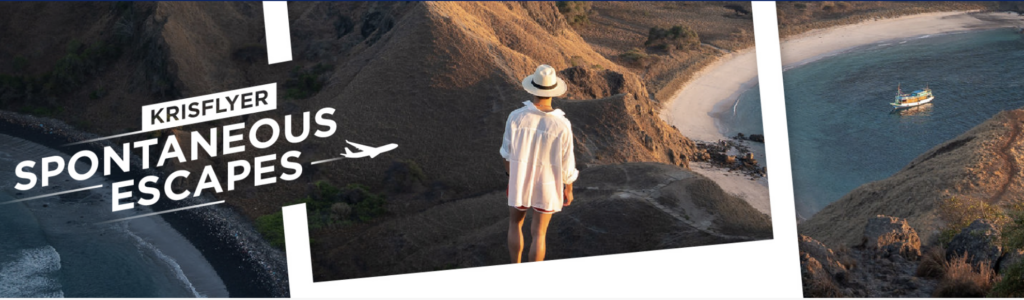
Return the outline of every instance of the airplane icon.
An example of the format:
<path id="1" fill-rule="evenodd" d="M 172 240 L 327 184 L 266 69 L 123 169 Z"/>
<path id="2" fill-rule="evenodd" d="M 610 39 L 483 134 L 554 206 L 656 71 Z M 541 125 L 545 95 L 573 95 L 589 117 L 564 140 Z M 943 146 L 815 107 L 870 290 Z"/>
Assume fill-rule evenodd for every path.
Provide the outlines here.
<path id="1" fill-rule="evenodd" d="M 347 147 L 345 147 L 345 153 L 339 154 L 347 158 L 360 158 L 369 156 L 371 159 L 383 153 L 396 149 L 398 145 L 393 143 L 389 144 L 379 147 L 373 147 L 359 144 L 351 142 L 346 140 L 346 144 L 347 143 L 357 148 L 360 152 L 354 153 Z"/>

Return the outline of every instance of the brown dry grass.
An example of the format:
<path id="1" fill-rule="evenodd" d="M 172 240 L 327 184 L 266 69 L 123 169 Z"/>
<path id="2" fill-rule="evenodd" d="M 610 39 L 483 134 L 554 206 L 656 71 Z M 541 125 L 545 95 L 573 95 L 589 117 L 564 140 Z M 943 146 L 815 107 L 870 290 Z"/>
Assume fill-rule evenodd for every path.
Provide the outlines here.
<path id="1" fill-rule="evenodd" d="M 998 3 L 994 1 L 964 2 L 927 2 L 905 1 L 779 1 L 777 5 L 780 37 L 784 38 L 811 30 L 843 25 L 853 24 L 874 19 L 893 18 L 922 13 L 946 11 L 989 10 L 998 9 Z"/>
<path id="2" fill-rule="evenodd" d="M 815 298 L 839 298 L 845 296 L 842 291 L 831 278 L 829 278 L 827 274 L 821 272 L 816 274 L 809 280 L 805 280 L 803 288 L 804 297 Z"/>
<path id="3" fill-rule="evenodd" d="M 916 271 L 916 276 L 930 278 L 941 278 L 945 275 L 945 271 L 947 264 L 945 256 L 945 250 L 941 247 L 932 247 L 923 254 L 919 265 Z"/>
<path id="4" fill-rule="evenodd" d="M 976 265 L 971 265 L 967 260 L 967 256 L 960 256 L 951 258 L 945 265 L 945 271 L 936 289 L 932 295 L 936 297 L 984 297 L 999 279 L 993 270 L 980 264 Z"/>
<path id="5" fill-rule="evenodd" d="M 393 218 L 347 227 L 311 231 L 317 243 L 311 248 L 316 281 L 333 280 L 502 264 L 509 263 L 506 243 L 508 208 L 504 205 L 505 197 L 504 190 L 475 197 L 461 199 L 411 210 L 401 218 Z M 638 190 L 685 181 L 677 179 L 684 170 L 674 166 L 648 163 L 594 166 L 581 171 L 579 186 L 601 187 L 601 189 L 577 189 L 574 204 L 552 217 L 547 236 L 549 260 L 713 244 L 740 240 L 717 237 L 698 231 L 639 199 L 620 197 L 619 189 Z M 427 200 L 421 198 L 403 199 L 392 197 L 389 201 L 392 206 L 423 203 Z M 526 244 L 530 243 L 529 229 L 530 219 L 524 225 Z"/>
<path id="6" fill-rule="evenodd" d="M 937 212 L 946 225 L 940 231 L 938 241 L 940 245 L 947 245 L 958 234 L 965 228 L 976 220 L 982 219 L 992 222 L 996 230 L 1000 230 L 1007 224 L 1011 222 L 1011 220 L 1002 207 L 990 204 L 982 200 L 972 197 L 954 197 L 940 203 Z"/>
<path id="7" fill-rule="evenodd" d="M 736 10 L 727 6 L 737 6 L 749 12 L 749 3 L 731 2 L 594 2 L 589 24 L 574 28 L 598 53 L 613 61 L 628 68 L 642 77 L 652 95 L 660 101 L 666 101 L 696 73 L 714 61 L 726 51 L 735 51 L 753 46 L 753 27 L 750 15 L 737 14 Z M 654 27 L 668 28 L 683 24 L 697 32 L 702 43 L 706 45 L 694 50 L 669 53 L 645 48 L 644 43 L 647 39 L 649 30 Z M 634 63 L 619 56 L 637 48 L 648 56 L 643 63 Z"/>
<path id="8" fill-rule="evenodd" d="M 804 297 L 813 298 L 836 298 L 843 297 L 844 294 L 830 274 L 826 272 L 821 263 L 816 259 L 805 253 L 801 253 L 801 258 L 803 270 L 802 271 L 803 291 Z"/>
<path id="9" fill-rule="evenodd" d="M 858 266 L 858 262 L 853 256 L 852 250 L 848 246 L 842 245 L 834 251 L 839 263 L 849 270 L 852 270 Z"/>
<path id="10" fill-rule="evenodd" d="M 770 217 L 759 212 L 742 199 L 728 194 L 711 179 L 702 178 L 691 184 L 687 189 L 696 205 L 709 211 L 717 212 L 714 222 L 725 234 L 747 235 L 761 237 L 772 237 Z"/>

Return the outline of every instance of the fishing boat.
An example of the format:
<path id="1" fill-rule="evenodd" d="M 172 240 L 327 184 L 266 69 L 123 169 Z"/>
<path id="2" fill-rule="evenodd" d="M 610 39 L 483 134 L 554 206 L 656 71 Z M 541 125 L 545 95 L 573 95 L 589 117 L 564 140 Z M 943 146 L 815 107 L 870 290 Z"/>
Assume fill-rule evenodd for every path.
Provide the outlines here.
<path id="1" fill-rule="evenodd" d="M 930 116 L 932 113 L 932 105 L 927 104 L 925 105 L 921 105 L 907 108 L 893 109 L 891 113 L 898 115 L 902 117 L 917 116 Z"/>
<path id="2" fill-rule="evenodd" d="M 917 106 L 929 103 L 934 99 L 931 89 L 927 87 L 923 89 L 914 91 L 910 93 L 903 93 L 899 85 L 898 86 L 897 94 L 893 103 L 890 103 L 894 109 L 904 108 Z"/>

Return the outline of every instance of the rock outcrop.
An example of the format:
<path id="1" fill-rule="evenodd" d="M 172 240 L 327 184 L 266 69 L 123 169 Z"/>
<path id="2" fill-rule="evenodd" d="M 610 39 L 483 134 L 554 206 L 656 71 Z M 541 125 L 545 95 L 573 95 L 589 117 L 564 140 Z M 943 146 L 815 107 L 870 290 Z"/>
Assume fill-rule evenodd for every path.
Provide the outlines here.
<path id="1" fill-rule="evenodd" d="M 995 211 L 985 214 L 999 214 L 1024 200 L 1024 184 L 1021 166 L 1024 160 L 1024 140 L 1020 137 L 1024 122 L 1024 109 L 1000 112 L 989 120 L 919 156 L 900 171 L 889 178 L 862 185 L 799 225 L 799 232 L 827 244 L 845 250 L 856 266 L 848 271 L 845 282 L 805 276 L 805 290 L 825 296 L 917 296 L 948 295 L 962 286 L 977 290 L 970 295 L 983 295 L 992 289 L 992 270 L 1002 273 L 1019 262 L 1024 255 L 1021 249 L 1004 249 L 1001 225 L 983 219 L 975 220 L 956 234 L 948 244 L 939 245 L 940 230 L 950 226 L 951 211 L 970 208 L 951 208 L 943 202 L 956 198 L 978 199 Z M 821 289 L 817 287 L 831 285 L 836 289 Z M 922 252 L 927 252 L 925 259 L 918 260 Z M 947 268 L 956 268 L 952 273 L 947 273 Z M 940 218 L 940 208 L 945 217 Z"/>
<path id="2" fill-rule="evenodd" d="M 830 249 L 823 244 L 805 235 L 800 235 L 799 247 L 800 251 L 801 273 L 802 279 L 804 283 L 804 297 L 834 297 L 851 296 L 846 294 L 840 289 L 840 285 L 847 279 L 848 268 L 840 262 L 838 256 Z"/>
<path id="3" fill-rule="evenodd" d="M 800 250 L 804 297 L 928 297 L 936 287 L 938 281 L 933 278 L 916 276 L 919 261 L 908 256 L 920 255 L 920 241 L 917 237 L 914 229 L 909 226 L 905 220 L 886 216 L 877 216 L 868 221 L 863 231 L 864 244 L 853 247 L 839 245 L 838 252 L 825 244 L 805 235 L 801 235 Z"/>
<path id="4" fill-rule="evenodd" d="M 946 254 L 947 260 L 957 256 L 966 256 L 971 265 L 982 265 L 994 269 L 1002 254 L 1002 250 L 1000 232 L 992 222 L 985 220 L 976 220 L 954 237 L 947 247 Z"/>
<path id="5" fill-rule="evenodd" d="M 888 257 L 894 255 L 899 255 L 912 260 L 921 257 L 921 242 L 916 231 L 909 225 L 905 219 L 880 215 L 869 219 L 863 233 L 864 247 L 870 250 L 876 251 L 883 257 Z"/>
<path id="6" fill-rule="evenodd" d="M 1011 266 L 1021 263 L 1024 258 L 1024 249 L 1012 249 L 1007 252 L 999 261 L 997 267 L 997 271 L 1001 274 L 1005 273 Z"/>

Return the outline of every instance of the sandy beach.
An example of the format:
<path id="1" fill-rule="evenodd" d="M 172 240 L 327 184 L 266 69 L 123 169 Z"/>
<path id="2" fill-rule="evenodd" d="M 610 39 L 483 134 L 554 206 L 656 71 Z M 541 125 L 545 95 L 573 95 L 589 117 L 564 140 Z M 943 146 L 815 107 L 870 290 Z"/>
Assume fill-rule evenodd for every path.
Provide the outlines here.
<path id="1" fill-rule="evenodd" d="M 1024 26 L 1024 18 L 1014 13 L 999 12 L 987 13 L 957 12 L 939 12 L 915 15 L 891 19 L 883 19 L 836 27 L 814 30 L 787 38 L 781 42 L 781 58 L 784 70 L 804 64 L 860 46 L 906 38 L 971 30 Z"/>
<path id="2" fill-rule="evenodd" d="M 706 67 L 679 91 L 675 94 L 662 111 L 661 116 L 666 122 L 677 127 L 683 135 L 693 140 L 712 142 L 727 139 L 719 130 L 716 116 L 720 113 L 729 110 L 740 95 L 757 83 L 756 57 L 753 47 L 727 54 L 714 63 Z M 771 215 L 769 201 L 768 182 L 766 178 L 753 179 L 740 173 L 714 167 L 706 163 L 694 163 L 690 165 L 692 170 L 713 180 L 721 186 L 723 190 L 741 198 L 763 213 Z"/>
<path id="3" fill-rule="evenodd" d="M 714 63 L 704 68 L 688 83 L 670 99 L 661 113 L 661 117 L 670 124 L 676 126 L 683 135 L 693 140 L 707 141 L 712 142 L 727 138 L 719 131 L 716 121 L 715 115 L 730 108 L 738 96 L 756 84 L 757 71 L 756 66 L 756 57 L 753 47 L 727 54 Z"/>

